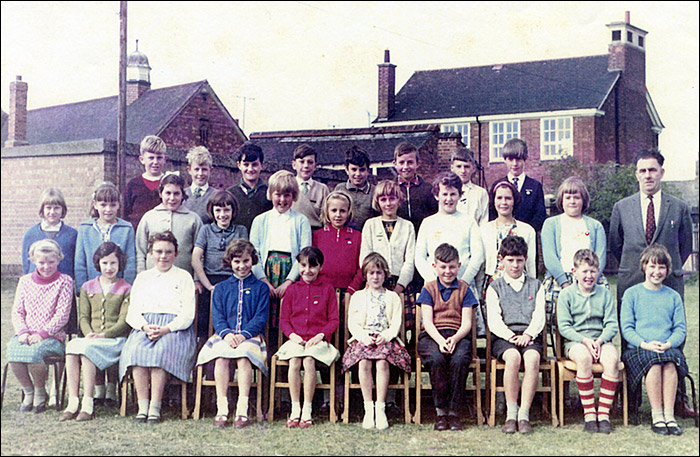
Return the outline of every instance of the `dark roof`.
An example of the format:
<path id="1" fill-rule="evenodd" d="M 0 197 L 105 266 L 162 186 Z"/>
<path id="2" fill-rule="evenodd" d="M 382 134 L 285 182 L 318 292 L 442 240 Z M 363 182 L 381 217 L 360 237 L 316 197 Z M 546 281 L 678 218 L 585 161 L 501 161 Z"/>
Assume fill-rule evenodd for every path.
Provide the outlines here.
<path id="1" fill-rule="evenodd" d="M 618 77 L 620 71 L 608 71 L 608 55 L 527 62 L 415 72 L 396 95 L 394 112 L 387 122 L 465 117 L 592 108 L 600 108 Z"/>
<path id="2" fill-rule="evenodd" d="M 408 141 L 420 150 L 427 141 L 439 134 L 439 125 L 411 125 L 406 126 L 311 130 L 268 132 L 256 132 L 250 134 L 250 140 L 261 147 L 265 156 L 266 168 L 280 164 L 291 163 L 294 149 L 301 144 L 308 143 L 317 150 L 319 165 L 332 165 L 345 164 L 345 153 L 351 146 L 355 145 L 368 152 L 372 163 L 392 161 L 394 150 L 397 144 L 403 141 Z"/>
<path id="3" fill-rule="evenodd" d="M 103 98 L 30 110 L 27 113 L 27 143 L 32 144 L 44 144 L 102 138 L 117 140 L 118 96 Z M 127 107 L 127 142 L 139 144 L 146 135 L 159 134 L 201 88 L 209 83 L 204 80 L 191 83 L 146 91 Z M 7 121 L 3 115 L 2 124 L 2 145 L 7 140 Z"/>

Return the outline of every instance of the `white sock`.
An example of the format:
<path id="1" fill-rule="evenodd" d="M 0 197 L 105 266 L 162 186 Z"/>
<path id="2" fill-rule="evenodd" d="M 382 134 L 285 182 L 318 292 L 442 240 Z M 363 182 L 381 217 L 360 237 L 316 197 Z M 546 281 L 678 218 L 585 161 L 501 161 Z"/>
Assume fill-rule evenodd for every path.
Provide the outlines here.
<path id="1" fill-rule="evenodd" d="M 22 402 L 23 407 L 24 406 L 28 406 L 33 404 L 34 396 L 34 389 L 33 385 L 28 387 L 22 387 L 22 389 L 24 394 L 24 398 Z"/>
<path id="2" fill-rule="evenodd" d="M 228 416 L 229 408 L 228 398 L 225 396 L 221 398 L 217 397 L 217 416 Z"/>
<path id="3" fill-rule="evenodd" d="M 105 385 L 95 385 L 94 388 L 94 393 L 93 398 L 98 399 L 104 399 L 105 397 Z"/>
<path id="4" fill-rule="evenodd" d="M 64 410 L 67 412 L 74 413 L 78 411 L 80 404 L 79 397 L 69 397 L 66 409 Z"/>
<path id="5" fill-rule="evenodd" d="M 509 403 L 508 401 L 506 404 L 506 420 L 517 420 L 519 412 L 518 410 L 518 406 L 517 402 Z"/>
<path id="6" fill-rule="evenodd" d="M 151 402 L 148 410 L 148 414 L 149 418 L 151 416 L 160 417 L 161 413 L 161 402 Z"/>
<path id="7" fill-rule="evenodd" d="M 362 428 L 369 429 L 374 428 L 375 424 L 374 415 L 375 406 L 373 401 L 365 401 L 364 404 L 365 411 L 365 415 L 363 419 Z"/>
<path id="8" fill-rule="evenodd" d="M 385 407 L 386 403 L 384 402 L 376 402 L 375 411 L 375 417 L 376 415 L 375 424 L 377 429 L 381 430 L 385 429 L 389 426 L 385 411 Z"/>
<path id="9" fill-rule="evenodd" d="M 517 417 L 518 421 L 525 420 L 525 421 L 529 421 L 529 409 L 520 408 L 518 411 Z"/>
<path id="10" fill-rule="evenodd" d="M 247 417 L 248 409 L 249 397 L 247 396 L 239 396 L 237 401 L 236 412 L 236 417 L 240 416 Z"/>
<path id="11" fill-rule="evenodd" d="M 104 386 L 106 387 L 105 397 L 106 399 L 117 400 L 117 387 L 115 383 L 108 383 Z"/>
<path id="12" fill-rule="evenodd" d="M 301 406 L 300 402 L 292 402 L 291 405 L 291 409 L 290 418 L 293 419 L 299 419 L 301 414 Z"/>
<path id="13" fill-rule="evenodd" d="M 150 402 L 147 398 L 143 400 L 138 400 L 138 410 L 137 415 L 142 415 L 147 416 L 149 410 Z"/>
<path id="14" fill-rule="evenodd" d="M 302 421 L 307 420 L 311 420 L 312 408 L 312 403 L 310 402 L 304 401 L 302 409 L 301 418 Z"/>
<path id="15" fill-rule="evenodd" d="M 84 396 L 82 402 L 81 412 L 84 412 L 88 414 L 92 414 L 94 410 L 94 401 L 93 397 Z"/>
<path id="16" fill-rule="evenodd" d="M 675 426 L 677 423 L 674 416 L 674 409 L 669 409 L 671 410 L 664 410 L 664 417 L 666 424 L 673 423 Z"/>
<path id="17" fill-rule="evenodd" d="M 438 416 L 443 416 L 447 415 L 447 411 L 441 408 L 436 408 L 436 412 Z"/>
<path id="18" fill-rule="evenodd" d="M 36 406 L 40 405 L 42 403 L 46 402 L 47 397 L 48 395 L 46 390 L 44 386 L 36 387 L 35 385 L 34 392 L 34 400 L 33 405 Z"/>

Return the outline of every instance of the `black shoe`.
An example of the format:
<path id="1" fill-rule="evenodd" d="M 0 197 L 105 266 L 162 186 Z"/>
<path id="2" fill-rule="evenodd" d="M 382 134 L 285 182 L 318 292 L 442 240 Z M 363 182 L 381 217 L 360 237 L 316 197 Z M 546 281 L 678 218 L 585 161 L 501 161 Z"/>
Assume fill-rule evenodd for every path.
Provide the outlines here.
<path id="1" fill-rule="evenodd" d="M 160 423 L 162 420 L 162 418 L 159 414 L 158 416 L 152 415 L 148 415 L 146 422 L 149 425 L 154 425 Z"/>
<path id="2" fill-rule="evenodd" d="M 94 398 L 93 400 L 93 404 L 96 406 L 101 406 L 105 404 L 105 398 Z"/>
<path id="3" fill-rule="evenodd" d="M 449 425 L 447 416 L 443 415 L 438 415 L 434 426 L 434 430 L 441 431 L 447 430 L 450 428 Z"/>
<path id="4" fill-rule="evenodd" d="M 668 429 L 665 423 L 665 422 L 660 421 L 658 422 L 653 424 L 651 428 L 653 432 L 662 435 L 668 435 L 669 433 Z"/>
<path id="5" fill-rule="evenodd" d="M 38 405 L 34 406 L 33 411 L 35 414 L 39 414 L 45 412 L 46 410 L 46 401 L 42 402 Z"/>
<path id="6" fill-rule="evenodd" d="M 683 434 L 683 431 L 675 421 L 671 422 L 666 423 L 666 427 L 669 435 L 671 435 L 678 436 Z"/>
<path id="7" fill-rule="evenodd" d="M 463 430 L 460 419 L 458 416 L 454 415 L 448 415 L 448 423 L 451 431 L 459 431 Z"/>
<path id="8" fill-rule="evenodd" d="M 600 420 L 598 424 L 598 429 L 599 433 L 608 434 L 610 434 L 612 430 L 611 423 L 607 420 Z"/>
<path id="9" fill-rule="evenodd" d="M 133 422 L 138 424 L 142 424 L 146 423 L 147 419 L 147 415 L 145 414 L 138 414 L 134 417 Z"/>
<path id="10" fill-rule="evenodd" d="M 30 404 L 26 405 L 22 404 L 19 409 L 19 412 L 23 412 L 21 413 L 27 412 L 31 412 L 33 408 L 33 404 Z"/>
<path id="11" fill-rule="evenodd" d="M 590 421 L 586 421 L 584 425 L 584 431 L 588 432 L 589 433 L 597 433 L 599 432 L 599 428 L 597 422 L 594 420 Z"/>

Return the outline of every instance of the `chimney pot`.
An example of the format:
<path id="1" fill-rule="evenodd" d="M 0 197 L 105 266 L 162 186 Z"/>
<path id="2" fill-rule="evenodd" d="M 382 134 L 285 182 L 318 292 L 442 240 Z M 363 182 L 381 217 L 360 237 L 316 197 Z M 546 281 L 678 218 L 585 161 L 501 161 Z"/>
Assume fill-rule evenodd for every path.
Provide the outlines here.
<path id="1" fill-rule="evenodd" d="M 625 14 L 625 23 L 630 24 L 630 11 L 626 11 Z"/>
<path id="2" fill-rule="evenodd" d="M 386 49 L 384 53 L 384 62 L 386 63 L 390 63 L 390 50 Z"/>
<path id="3" fill-rule="evenodd" d="M 22 77 L 21 75 L 17 75 L 16 78 L 17 81 L 22 81 Z"/>

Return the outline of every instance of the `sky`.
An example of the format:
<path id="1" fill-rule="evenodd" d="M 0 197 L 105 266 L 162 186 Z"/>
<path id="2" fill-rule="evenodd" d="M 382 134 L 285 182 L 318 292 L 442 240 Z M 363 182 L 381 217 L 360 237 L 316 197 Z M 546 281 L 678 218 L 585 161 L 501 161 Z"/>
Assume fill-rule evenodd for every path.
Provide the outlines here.
<path id="1" fill-rule="evenodd" d="M 208 2 L 128 2 L 127 55 L 134 51 L 137 38 L 140 51 L 150 59 L 152 89 L 207 79 L 232 116 L 239 119 L 245 133 L 269 131 L 368 126 L 377 116 L 377 64 L 382 63 L 385 49 L 390 49 L 392 63 L 396 65 L 396 88 L 397 92 L 415 71 L 606 54 L 610 37 L 606 24 L 625 20 L 625 11 L 630 11 L 632 24 L 646 31 L 646 84 L 665 127 L 660 137 L 660 149 L 666 157 L 666 180 L 694 179 L 699 149 L 699 2 Z M 9 113 L 9 84 L 19 74 L 28 85 L 28 109 L 117 95 L 118 87 L 119 37 L 119 2 L 0 2 L 1 63 L 0 106 Z"/>

